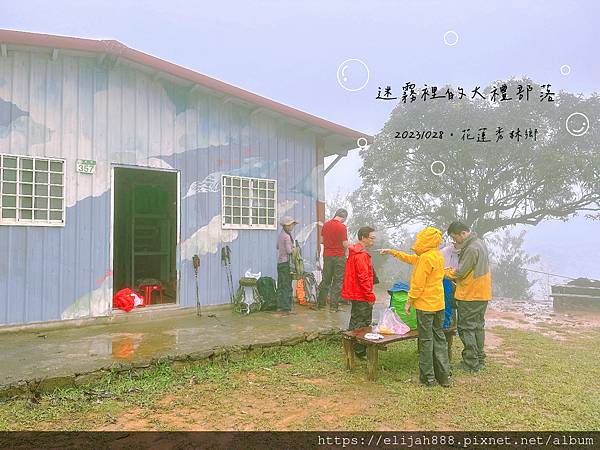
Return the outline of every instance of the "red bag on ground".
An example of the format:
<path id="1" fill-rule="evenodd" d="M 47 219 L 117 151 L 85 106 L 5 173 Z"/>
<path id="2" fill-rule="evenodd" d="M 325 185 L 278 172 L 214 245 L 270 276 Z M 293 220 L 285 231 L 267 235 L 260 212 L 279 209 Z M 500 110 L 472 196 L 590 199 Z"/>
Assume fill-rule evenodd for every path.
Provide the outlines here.
<path id="1" fill-rule="evenodd" d="M 113 307 L 123 310 L 127 312 L 131 311 L 135 306 L 145 306 L 145 300 L 134 291 L 129 288 L 124 288 L 116 293 L 113 298 Z"/>

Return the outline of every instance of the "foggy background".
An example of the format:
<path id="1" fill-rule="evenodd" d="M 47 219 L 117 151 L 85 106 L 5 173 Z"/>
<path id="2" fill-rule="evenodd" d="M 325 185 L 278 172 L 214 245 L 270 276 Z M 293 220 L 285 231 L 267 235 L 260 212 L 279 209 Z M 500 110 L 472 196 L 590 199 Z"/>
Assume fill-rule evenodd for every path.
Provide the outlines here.
<path id="1" fill-rule="evenodd" d="M 562 1 L 527 2 L 519 1 L 340 1 L 186 1 L 40 1 L 0 2 L 0 28 L 99 39 L 116 39 L 129 46 L 294 107 L 371 135 L 378 134 L 397 102 L 376 101 L 377 87 L 391 85 L 398 95 L 404 83 L 463 86 L 466 91 L 512 77 L 526 76 L 541 84 L 550 83 L 554 92 L 562 90 L 587 95 L 599 90 L 600 61 L 593 46 L 599 39 L 597 19 L 600 15 L 600 4 L 594 0 L 566 2 Z M 517 227 L 527 231 L 523 247 L 528 254 L 540 256 L 540 261 L 531 267 L 561 275 L 600 279 L 600 223 L 578 217 L 567 221 L 545 221 L 535 227 Z M 334 196 L 354 191 L 361 183 L 358 171 L 363 162 L 355 149 L 326 176 L 326 191 L 330 202 Z M 369 81 L 364 89 L 353 92 L 343 89 L 338 82 L 337 74 L 339 65 L 350 57 L 364 61 L 369 70 Z M 444 34 L 450 30 L 456 32 L 458 42 L 452 46 L 444 44 Z M 568 76 L 560 72 L 563 65 L 571 66 Z M 593 126 L 599 118 L 590 118 Z"/>

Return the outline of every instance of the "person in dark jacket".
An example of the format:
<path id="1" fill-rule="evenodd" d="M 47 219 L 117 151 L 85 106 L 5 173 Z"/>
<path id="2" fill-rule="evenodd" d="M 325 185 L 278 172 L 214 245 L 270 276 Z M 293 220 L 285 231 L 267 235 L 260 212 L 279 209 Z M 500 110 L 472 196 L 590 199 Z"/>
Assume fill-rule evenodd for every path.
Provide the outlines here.
<path id="1" fill-rule="evenodd" d="M 349 256 L 346 264 L 343 284 L 341 296 L 345 299 L 350 300 L 352 305 L 349 325 L 348 329 L 351 330 L 371 325 L 373 308 L 376 298 L 373 291 L 374 281 L 374 273 L 370 255 L 366 249 L 373 247 L 376 237 L 373 228 L 367 226 L 359 228 L 358 235 L 358 243 L 349 247 Z M 353 349 L 358 358 L 365 358 L 366 354 L 366 346 L 355 341 L 353 341 Z"/>
<path id="2" fill-rule="evenodd" d="M 486 355 L 484 350 L 485 336 L 485 314 L 488 304 L 492 297 L 492 285 L 488 250 L 483 240 L 479 238 L 475 232 L 470 231 L 469 227 L 460 222 L 452 222 L 448 228 L 448 234 L 461 248 L 457 270 L 450 269 L 446 271 L 448 278 L 456 282 L 456 288 L 454 296 L 458 315 L 457 327 L 459 336 L 463 344 L 462 359 L 459 368 L 466 371 L 476 372 L 484 367 Z"/>

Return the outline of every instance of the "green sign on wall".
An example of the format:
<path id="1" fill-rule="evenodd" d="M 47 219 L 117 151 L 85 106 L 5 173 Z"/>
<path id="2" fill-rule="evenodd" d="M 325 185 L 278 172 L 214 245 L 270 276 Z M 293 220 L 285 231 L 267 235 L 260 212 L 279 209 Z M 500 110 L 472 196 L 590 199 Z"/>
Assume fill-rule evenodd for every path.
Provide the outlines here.
<path id="1" fill-rule="evenodd" d="M 92 174 L 95 172 L 96 166 L 96 161 L 94 160 L 84 160 L 81 159 L 77 160 L 77 172 L 83 173 Z"/>

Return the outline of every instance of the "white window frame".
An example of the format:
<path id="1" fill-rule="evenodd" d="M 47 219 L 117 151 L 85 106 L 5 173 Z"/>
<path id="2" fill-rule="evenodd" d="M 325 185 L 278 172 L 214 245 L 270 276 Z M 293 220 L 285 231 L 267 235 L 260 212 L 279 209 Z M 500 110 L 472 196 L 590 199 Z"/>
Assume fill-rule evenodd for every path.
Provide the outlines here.
<path id="1" fill-rule="evenodd" d="M 66 160 L 61 158 L 39 157 L 9 154 L 0 154 L 0 225 L 65 227 L 66 197 L 66 187 L 65 182 Z M 5 180 L 5 170 L 16 170 L 16 180 Z M 15 198 L 15 206 L 5 207 L 4 202 L 8 195 Z M 3 218 L 5 209 L 15 210 L 15 218 Z M 5 158 L 16 159 L 16 167 L 6 167 Z M 36 186 L 48 188 L 45 195 L 36 195 Z M 35 207 L 37 199 L 41 200 L 46 199 L 46 208 Z M 36 181 L 37 174 L 47 174 L 47 182 Z M 16 185 L 15 193 L 5 191 L 5 187 L 9 187 L 11 183 Z M 60 163 L 63 171 L 52 170 L 52 163 Z M 52 187 L 62 189 L 62 195 L 52 195 Z M 36 218 L 36 212 L 42 212 L 47 211 L 46 218 Z M 62 200 L 61 207 L 52 207 L 53 200 Z M 51 219 L 51 212 L 60 212 L 60 218 Z M 31 211 L 31 218 L 21 217 L 24 211 Z M 37 168 L 38 164 L 46 162 L 47 166 L 46 170 Z M 53 179 L 52 175 L 61 175 L 60 184 Z M 22 192 L 26 186 L 31 186 L 31 192 Z M 26 207 L 22 206 L 28 198 L 32 203 Z M 31 180 L 25 179 L 23 175 L 31 173 Z M 25 166 L 24 161 L 31 161 L 31 168 Z"/>
<path id="2" fill-rule="evenodd" d="M 251 229 L 276 230 L 278 217 L 277 209 L 277 180 L 236 176 L 223 174 L 221 178 L 221 212 L 223 229 Z M 265 223 L 260 223 L 263 218 Z"/>

